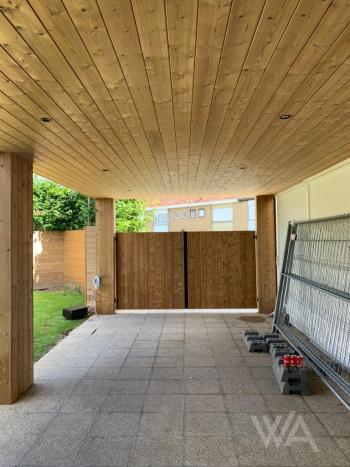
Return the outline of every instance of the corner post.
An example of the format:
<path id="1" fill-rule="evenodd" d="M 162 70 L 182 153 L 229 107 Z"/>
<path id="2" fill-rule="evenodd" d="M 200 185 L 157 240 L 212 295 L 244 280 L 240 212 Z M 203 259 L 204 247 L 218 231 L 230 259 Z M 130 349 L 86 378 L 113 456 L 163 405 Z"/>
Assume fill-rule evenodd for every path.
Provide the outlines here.
<path id="1" fill-rule="evenodd" d="M 96 298 L 96 311 L 100 314 L 113 314 L 115 310 L 115 255 L 114 248 L 115 226 L 115 203 L 113 198 L 102 198 L 96 200 L 96 274 L 102 278 L 102 287 L 97 291 Z"/>
<path id="2" fill-rule="evenodd" d="M 33 384 L 33 302 L 32 298 L 33 278 L 33 237 L 32 214 L 32 186 L 33 166 L 32 159 L 15 154 L 5 153 L 0 153 L 0 260 L 1 270 L 0 293 L 0 404 L 11 404 Z"/>
<path id="3" fill-rule="evenodd" d="M 258 307 L 259 313 L 270 313 L 274 311 L 277 289 L 276 264 L 276 233 L 275 210 L 275 199 L 273 195 L 256 196 L 256 277 L 257 287 Z"/>

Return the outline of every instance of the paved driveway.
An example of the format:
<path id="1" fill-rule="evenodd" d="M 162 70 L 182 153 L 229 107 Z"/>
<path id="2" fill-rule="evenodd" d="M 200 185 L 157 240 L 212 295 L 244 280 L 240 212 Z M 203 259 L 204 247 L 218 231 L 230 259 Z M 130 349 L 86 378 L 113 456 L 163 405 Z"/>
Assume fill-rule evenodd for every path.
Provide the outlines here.
<path id="1" fill-rule="evenodd" d="M 270 356 L 261 354 L 248 354 L 242 342 L 242 331 L 247 328 L 270 330 L 271 322 L 250 322 L 252 315 L 245 321 L 241 315 L 204 313 L 134 313 L 92 318 L 69 335 L 35 365 L 36 384 L 19 402 L 10 407 L 0 407 L 0 466 L 22 465 L 41 466 L 189 466 L 276 465 L 281 466 L 304 465 L 350 465 L 350 415 L 316 378 L 312 382 L 313 396 L 305 397 L 280 395 L 272 373 Z M 267 448 L 259 433 L 259 425 L 267 435 L 267 426 L 277 435 Z M 288 415 L 289 429 L 280 437 Z M 272 428 L 274 422 L 280 422 L 276 429 Z M 300 429 L 293 434 L 297 425 Z"/>

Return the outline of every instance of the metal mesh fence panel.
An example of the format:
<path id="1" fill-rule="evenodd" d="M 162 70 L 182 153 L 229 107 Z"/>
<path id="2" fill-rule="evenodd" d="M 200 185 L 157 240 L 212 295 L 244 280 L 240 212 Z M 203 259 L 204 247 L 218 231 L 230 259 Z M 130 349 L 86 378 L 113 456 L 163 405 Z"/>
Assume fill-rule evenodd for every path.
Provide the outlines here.
<path id="1" fill-rule="evenodd" d="M 289 222 L 287 238 L 275 313 L 274 325 L 307 360 L 312 367 L 316 370 L 328 385 L 346 405 L 350 408 L 350 215 L 300 222 Z"/>

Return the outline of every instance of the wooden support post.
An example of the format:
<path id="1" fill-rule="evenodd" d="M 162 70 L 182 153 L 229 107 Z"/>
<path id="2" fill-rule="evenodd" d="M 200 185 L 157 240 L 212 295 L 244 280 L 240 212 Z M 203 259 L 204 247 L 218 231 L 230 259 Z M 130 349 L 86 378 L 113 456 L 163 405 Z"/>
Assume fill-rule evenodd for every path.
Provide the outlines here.
<path id="1" fill-rule="evenodd" d="M 260 313 L 270 313 L 274 311 L 277 287 L 276 266 L 276 234 L 275 211 L 275 199 L 273 195 L 256 196 L 256 232 L 257 236 L 256 243 L 256 266 L 258 309 Z"/>
<path id="2" fill-rule="evenodd" d="M 32 216 L 32 160 L 15 154 L 0 153 L 0 260 L 1 270 L 0 293 L 0 404 L 9 404 L 15 402 L 19 396 L 33 384 L 33 333 L 32 290 L 33 264 L 32 253 L 33 249 Z"/>
<path id="3" fill-rule="evenodd" d="M 115 254 L 114 249 L 115 227 L 115 203 L 113 198 L 96 199 L 96 274 L 102 278 L 102 287 L 97 291 L 96 298 L 96 312 L 102 314 L 113 314 L 115 310 Z"/>

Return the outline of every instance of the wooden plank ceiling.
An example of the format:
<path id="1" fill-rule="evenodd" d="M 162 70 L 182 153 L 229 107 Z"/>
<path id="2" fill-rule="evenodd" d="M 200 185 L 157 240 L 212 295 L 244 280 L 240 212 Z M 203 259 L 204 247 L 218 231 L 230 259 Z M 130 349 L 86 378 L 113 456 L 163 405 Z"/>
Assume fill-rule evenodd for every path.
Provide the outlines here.
<path id="1" fill-rule="evenodd" d="M 350 152 L 350 0 L 13 0 L 0 0 L 0 151 L 31 152 L 35 158 L 35 172 L 93 196 L 131 197 L 136 196 L 152 199 L 175 195 L 252 195 L 278 192 L 348 157 Z M 292 115 L 288 120 L 278 119 L 281 114 Z M 50 122 L 42 122 L 42 117 L 50 117 Z"/>

